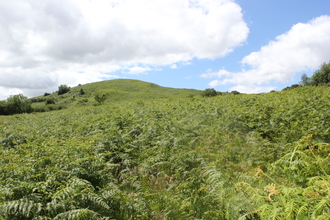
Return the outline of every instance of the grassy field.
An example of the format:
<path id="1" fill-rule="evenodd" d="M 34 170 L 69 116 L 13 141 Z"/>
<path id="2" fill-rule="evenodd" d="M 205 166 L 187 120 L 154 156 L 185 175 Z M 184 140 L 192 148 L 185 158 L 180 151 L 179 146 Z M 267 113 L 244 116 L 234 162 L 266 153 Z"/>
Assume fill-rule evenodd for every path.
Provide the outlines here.
<path id="1" fill-rule="evenodd" d="M 153 84 L 132 80 L 113 80 L 78 86 L 60 97 L 55 94 L 49 95 L 67 107 L 63 110 L 0 117 L 0 219 L 159 219 L 330 219 L 330 162 L 329 158 L 330 144 L 330 87 L 302 87 L 286 91 L 252 95 L 224 93 L 215 97 L 201 97 L 201 91 L 165 88 Z M 104 104 L 94 106 L 93 93 L 103 91 L 108 96 Z M 81 88 L 85 91 L 85 95 L 78 95 Z M 83 98 L 89 101 L 82 103 Z"/>

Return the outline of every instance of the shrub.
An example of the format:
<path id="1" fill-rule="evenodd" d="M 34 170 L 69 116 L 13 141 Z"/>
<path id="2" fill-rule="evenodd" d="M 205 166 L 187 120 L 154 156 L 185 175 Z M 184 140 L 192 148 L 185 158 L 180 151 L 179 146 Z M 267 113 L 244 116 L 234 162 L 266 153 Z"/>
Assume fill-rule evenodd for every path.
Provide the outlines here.
<path id="1" fill-rule="evenodd" d="M 70 87 L 69 87 L 66 85 L 60 85 L 58 88 L 58 95 L 61 95 L 66 93 L 70 91 Z"/>
<path id="2" fill-rule="evenodd" d="M 235 90 L 231 91 L 231 93 L 235 95 L 239 94 L 241 93 Z"/>
<path id="3" fill-rule="evenodd" d="M 202 96 L 205 97 L 212 97 L 217 95 L 217 93 L 215 89 L 213 88 L 207 88 L 209 89 L 205 89 L 202 93 Z"/>
<path id="4" fill-rule="evenodd" d="M 81 89 L 80 88 L 79 95 L 84 95 L 85 93 L 83 89 Z"/>
<path id="5" fill-rule="evenodd" d="M 22 94 L 18 94 L 20 95 L 13 95 L 8 98 L 6 102 L 7 102 L 7 104 L 6 108 L 7 114 L 27 113 L 34 111 L 33 110 L 31 106 L 31 101 L 26 97 Z"/>
<path id="6" fill-rule="evenodd" d="M 50 98 L 46 100 L 46 105 L 53 104 L 55 104 L 55 100 L 52 98 Z"/>
<path id="7" fill-rule="evenodd" d="M 298 84 L 294 84 L 292 85 L 287 87 L 282 90 L 282 91 L 294 89 L 302 86 Z"/>
<path id="8" fill-rule="evenodd" d="M 94 97 L 95 101 L 99 104 L 102 104 L 106 99 L 106 95 L 104 93 L 100 92 L 96 93 L 95 92 Z"/>

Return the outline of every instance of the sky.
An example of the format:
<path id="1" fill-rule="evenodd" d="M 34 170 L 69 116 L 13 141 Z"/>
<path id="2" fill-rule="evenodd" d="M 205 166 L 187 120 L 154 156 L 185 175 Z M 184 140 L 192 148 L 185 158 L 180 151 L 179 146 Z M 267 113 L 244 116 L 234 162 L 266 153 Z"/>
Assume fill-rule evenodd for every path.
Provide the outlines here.
<path id="1" fill-rule="evenodd" d="M 55 92 L 59 85 L 75 86 L 88 83 L 121 78 L 141 80 L 167 87 L 196 89 L 203 90 L 210 87 L 223 92 L 236 90 L 242 93 L 260 93 L 275 90 L 279 91 L 288 86 L 299 83 L 302 73 L 312 76 L 322 63 L 330 61 L 330 0 L 140 0 L 0 0 L 0 100 L 4 100 L 11 95 L 20 94 L 30 97 L 42 95 L 46 92 Z"/>

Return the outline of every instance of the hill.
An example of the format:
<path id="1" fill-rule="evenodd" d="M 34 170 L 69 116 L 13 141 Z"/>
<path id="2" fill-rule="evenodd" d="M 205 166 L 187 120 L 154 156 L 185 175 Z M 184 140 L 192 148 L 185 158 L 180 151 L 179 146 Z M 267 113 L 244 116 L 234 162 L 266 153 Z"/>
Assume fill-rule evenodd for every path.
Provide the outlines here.
<path id="1" fill-rule="evenodd" d="M 99 106 L 68 103 L 77 107 L 41 113 L 0 116 L 0 219 L 135 219 L 149 220 L 176 219 L 222 219 L 226 220 L 237 219 L 329 219 L 330 213 L 330 156 L 330 113 L 330 87 L 318 87 L 306 86 L 284 91 L 253 95 L 228 93 L 213 97 L 177 95 L 168 95 L 182 90 L 164 89 L 155 85 L 130 80 L 135 87 L 120 86 L 119 94 L 124 95 L 130 92 L 148 96 L 148 90 L 158 94 L 160 98 L 145 99 L 135 96 L 135 101 L 108 101 Z M 70 94 L 65 94 L 63 100 L 69 99 L 82 87 L 90 97 L 99 88 L 110 94 L 114 86 L 126 81 L 119 80 L 73 87 Z"/>
<path id="2" fill-rule="evenodd" d="M 129 102 L 140 100 L 152 100 L 180 98 L 184 98 L 190 96 L 200 95 L 201 91 L 196 90 L 192 89 L 179 89 L 164 87 L 151 83 L 141 81 L 137 80 L 123 79 L 114 79 L 116 80 L 111 80 L 91 83 L 83 85 L 81 85 L 71 88 L 69 92 L 58 96 L 56 92 L 46 97 L 44 96 L 39 96 L 31 99 L 33 100 L 40 101 L 44 105 L 46 99 L 54 99 L 55 103 L 59 105 L 67 106 L 82 105 L 93 105 L 95 101 L 93 94 L 98 93 L 104 93 L 106 97 L 106 103 Z M 39 104 L 33 104 L 34 107 L 41 106 L 40 102 Z M 85 93 L 81 96 L 81 89 Z"/>

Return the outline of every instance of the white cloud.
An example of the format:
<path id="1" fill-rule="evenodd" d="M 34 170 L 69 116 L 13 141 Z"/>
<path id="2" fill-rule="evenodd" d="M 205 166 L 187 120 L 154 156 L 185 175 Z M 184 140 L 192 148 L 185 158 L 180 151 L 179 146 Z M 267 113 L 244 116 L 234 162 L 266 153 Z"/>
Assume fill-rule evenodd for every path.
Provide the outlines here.
<path id="1" fill-rule="evenodd" d="M 272 82 L 283 83 L 289 83 L 293 78 L 296 73 L 303 71 L 316 69 L 324 62 L 328 62 L 330 55 L 330 16 L 320 16 L 307 23 L 299 23 L 293 26 L 288 32 L 276 37 L 276 41 L 272 41 L 267 45 L 262 47 L 260 51 L 254 52 L 243 58 L 242 64 L 252 67 L 248 70 L 243 70 L 237 73 L 230 73 L 225 70 L 221 70 L 216 73 L 205 73 L 200 76 L 205 77 L 210 76 L 220 78 L 217 80 L 213 80 L 209 85 L 214 86 L 229 84 L 236 84 L 235 89 L 250 93 L 253 93 L 259 90 L 263 92 L 274 89 L 274 87 L 261 86 Z"/>
<path id="2" fill-rule="evenodd" d="M 226 76 L 227 76 L 227 77 L 231 75 L 231 73 L 223 69 L 220 70 L 216 72 L 212 72 L 212 70 L 208 69 L 205 73 L 201 74 L 200 77 L 205 78 L 220 78 Z M 210 84 L 211 86 L 211 83 Z"/>
<path id="3" fill-rule="evenodd" d="M 6 81 L 0 80 L 0 86 L 7 88 L 30 89 L 35 85 L 39 88 L 46 89 L 65 82 L 65 78 L 61 77 L 61 72 L 66 72 L 68 78 L 82 77 L 78 72 L 85 72 L 84 81 L 99 79 L 105 75 L 86 76 L 96 72 L 107 73 L 98 69 L 98 65 L 109 66 L 120 66 L 116 69 L 125 71 L 127 67 L 149 65 L 155 67 L 165 65 L 188 62 L 195 58 L 203 58 L 212 59 L 226 55 L 246 40 L 249 30 L 242 17 L 241 8 L 232 0 L 104 0 L 10 0 L 12 1 L 0 1 L 0 78 Z M 6 97 L 0 95 L 0 100 Z M 86 67 L 90 71 L 85 71 Z"/>
<path id="4" fill-rule="evenodd" d="M 237 85 L 235 86 L 230 88 L 229 91 L 238 91 L 242 93 L 259 93 L 268 92 L 276 89 L 276 87 L 272 86 L 265 86 L 247 85 Z"/>
<path id="5" fill-rule="evenodd" d="M 136 66 L 132 67 L 128 67 L 125 69 L 128 69 L 128 72 L 125 73 L 129 74 L 137 74 L 146 73 L 151 70 L 152 70 L 152 69 L 148 67 L 143 67 Z"/>
<path id="6" fill-rule="evenodd" d="M 173 64 L 169 67 L 172 69 L 177 69 L 178 68 L 177 64 Z"/>

